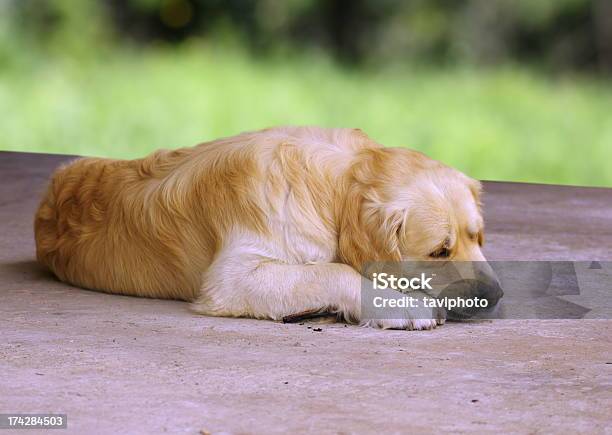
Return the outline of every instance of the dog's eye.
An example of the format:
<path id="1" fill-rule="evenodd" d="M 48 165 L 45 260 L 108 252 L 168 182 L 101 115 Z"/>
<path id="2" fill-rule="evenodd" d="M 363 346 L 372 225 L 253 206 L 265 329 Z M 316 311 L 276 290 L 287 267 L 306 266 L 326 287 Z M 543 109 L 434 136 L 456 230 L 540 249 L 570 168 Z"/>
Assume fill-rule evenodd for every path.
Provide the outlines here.
<path id="1" fill-rule="evenodd" d="M 429 254 L 429 257 L 434 258 L 446 258 L 450 256 L 450 251 L 447 247 L 442 247 Z"/>

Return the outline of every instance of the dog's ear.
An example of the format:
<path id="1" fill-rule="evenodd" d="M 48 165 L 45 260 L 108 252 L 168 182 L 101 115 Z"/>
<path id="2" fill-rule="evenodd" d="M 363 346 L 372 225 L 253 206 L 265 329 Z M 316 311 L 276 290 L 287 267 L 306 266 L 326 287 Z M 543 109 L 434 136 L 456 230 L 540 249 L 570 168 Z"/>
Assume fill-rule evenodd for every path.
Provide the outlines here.
<path id="1" fill-rule="evenodd" d="M 383 201 L 379 201 L 373 188 L 366 188 L 362 185 L 356 184 L 349 188 L 342 216 L 339 237 L 339 256 L 342 261 L 361 272 L 366 262 L 395 261 L 401 261 L 400 244 L 400 236 L 406 217 L 406 212 L 402 210 L 395 210 Z"/>

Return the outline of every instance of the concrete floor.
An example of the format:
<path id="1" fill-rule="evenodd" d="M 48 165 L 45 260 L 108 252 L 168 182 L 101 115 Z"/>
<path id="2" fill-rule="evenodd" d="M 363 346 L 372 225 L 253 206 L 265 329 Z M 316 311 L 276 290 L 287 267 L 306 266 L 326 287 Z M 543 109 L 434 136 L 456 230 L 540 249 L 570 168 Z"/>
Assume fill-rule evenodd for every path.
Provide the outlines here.
<path id="1" fill-rule="evenodd" d="M 528 433 L 612 433 L 612 320 L 503 320 L 448 324 L 431 332 L 381 331 L 340 324 L 281 324 L 264 321 L 199 317 L 190 312 L 185 303 L 108 295 L 74 288 L 58 282 L 34 262 L 32 216 L 47 175 L 64 157 L 0 152 L 0 413 L 68 413 L 68 430 L 60 433 L 265 433 L 298 432 L 346 433 L 499 432 Z M 612 190 L 488 183 L 484 209 L 488 230 L 486 255 L 492 259 L 612 260 Z"/>

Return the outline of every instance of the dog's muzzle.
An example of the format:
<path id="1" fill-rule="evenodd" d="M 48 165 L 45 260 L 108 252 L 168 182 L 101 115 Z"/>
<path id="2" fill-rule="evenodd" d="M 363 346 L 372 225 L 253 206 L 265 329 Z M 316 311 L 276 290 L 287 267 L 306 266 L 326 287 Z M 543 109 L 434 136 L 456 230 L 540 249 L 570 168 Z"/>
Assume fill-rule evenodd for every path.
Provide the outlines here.
<path id="1" fill-rule="evenodd" d="M 452 298 L 471 299 L 477 298 L 481 300 L 480 305 L 471 307 L 458 306 L 447 312 L 448 319 L 468 319 L 480 315 L 493 312 L 504 294 L 499 281 L 495 273 L 486 262 L 473 262 L 473 278 L 461 279 L 449 283 L 436 297 L 442 299 L 446 297 L 450 299 Z M 482 307 L 482 300 L 486 300 L 486 307 Z"/>

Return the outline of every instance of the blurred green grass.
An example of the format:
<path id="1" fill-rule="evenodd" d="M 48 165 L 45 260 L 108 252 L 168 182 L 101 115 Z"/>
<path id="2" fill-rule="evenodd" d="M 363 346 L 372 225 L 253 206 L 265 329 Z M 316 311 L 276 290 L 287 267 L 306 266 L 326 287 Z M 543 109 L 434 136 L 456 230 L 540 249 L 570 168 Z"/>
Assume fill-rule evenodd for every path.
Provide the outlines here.
<path id="1" fill-rule="evenodd" d="M 534 71 L 511 66 L 483 69 L 454 67 L 446 69 L 399 67 L 382 71 L 346 69 L 315 55 L 258 60 L 238 50 L 213 49 L 200 46 L 186 46 L 171 50 L 163 48 L 114 52 L 104 51 L 84 62 L 64 57 L 34 58 L 19 65 L 0 68 L 0 149 L 129 158 L 140 157 L 157 148 L 175 148 L 245 131 L 283 124 L 358 127 L 383 144 L 418 149 L 477 178 L 484 179 L 603 186 L 612 186 L 612 89 L 608 83 L 579 76 L 551 79 Z"/>

